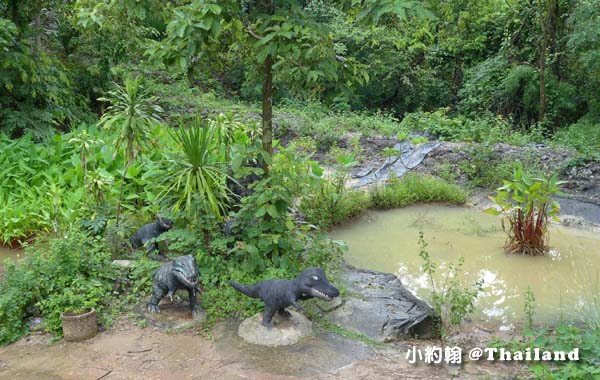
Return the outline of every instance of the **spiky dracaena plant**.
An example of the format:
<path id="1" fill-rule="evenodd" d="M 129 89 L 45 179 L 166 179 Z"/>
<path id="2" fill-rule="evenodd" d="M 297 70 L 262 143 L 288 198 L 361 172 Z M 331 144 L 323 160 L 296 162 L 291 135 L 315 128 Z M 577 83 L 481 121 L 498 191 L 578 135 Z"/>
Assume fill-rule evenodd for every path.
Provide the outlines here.
<path id="1" fill-rule="evenodd" d="M 115 158 L 121 146 L 125 146 L 123 151 L 125 164 L 120 187 L 116 218 L 116 223 L 118 224 L 120 214 L 124 183 L 128 169 L 136 159 L 142 155 L 143 150 L 151 144 L 148 130 L 151 125 L 160 121 L 160 115 L 163 111 L 161 107 L 155 104 L 159 98 L 150 95 L 148 91 L 143 88 L 140 76 L 126 78 L 124 87 L 115 82 L 115 89 L 108 92 L 107 97 L 102 97 L 97 100 L 110 103 L 100 120 L 99 125 L 105 128 L 115 130 L 117 134 L 115 140 Z"/>
<path id="2" fill-rule="evenodd" d="M 229 199 L 229 191 L 226 185 L 227 173 L 227 163 L 226 144 L 221 135 L 221 128 L 216 124 L 198 118 L 189 126 L 182 126 L 169 132 L 179 150 L 162 163 L 160 173 L 160 191 L 158 195 L 159 200 L 171 199 L 174 210 L 184 210 L 193 218 L 200 212 L 213 215 L 220 220 Z"/>
<path id="3" fill-rule="evenodd" d="M 500 209 L 493 207 L 486 210 L 490 214 L 503 216 L 502 227 L 508 236 L 505 245 L 505 250 L 510 253 L 515 253 L 531 255 L 544 255 L 548 250 L 548 230 L 550 218 L 556 218 L 560 207 L 559 203 L 551 197 L 555 195 L 562 195 L 559 188 L 563 182 L 558 180 L 556 175 L 533 176 L 525 172 L 519 166 L 514 172 L 512 179 L 504 181 L 504 186 L 497 189 L 496 196 L 489 197 Z"/>

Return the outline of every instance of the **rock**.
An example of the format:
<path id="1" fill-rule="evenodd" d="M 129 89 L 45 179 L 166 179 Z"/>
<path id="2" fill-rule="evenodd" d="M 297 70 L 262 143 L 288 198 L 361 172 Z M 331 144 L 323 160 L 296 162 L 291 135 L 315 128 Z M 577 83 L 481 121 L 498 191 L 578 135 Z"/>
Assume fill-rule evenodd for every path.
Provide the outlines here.
<path id="1" fill-rule="evenodd" d="M 206 314 L 203 309 L 198 315 L 193 315 L 186 297 L 182 299 L 176 295 L 171 303 L 168 298 L 163 299 L 159 304 L 161 313 L 148 312 L 146 303 L 139 304 L 134 310 L 139 314 L 141 320 L 145 320 L 148 325 L 155 327 L 162 331 L 182 331 L 195 328 L 202 326 L 206 319 Z"/>
<path id="2" fill-rule="evenodd" d="M 397 277 L 391 274 L 348 267 L 341 276 L 350 294 L 347 300 L 338 308 L 327 314 L 329 321 L 343 327 L 366 335 L 375 340 L 384 342 L 397 341 L 408 336 L 429 337 L 433 336 L 433 309 L 423 301 L 417 298 L 405 288 Z"/>
<path id="3" fill-rule="evenodd" d="M 276 314 L 273 320 L 273 328 L 264 327 L 261 323 L 262 319 L 262 313 L 258 313 L 242 322 L 238 329 L 238 335 L 246 341 L 253 344 L 268 346 L 276 346 L 291 345 L 296 343 L 302 338 L 312 334 L 312 322 L 301 314 L 292 310 L 287 310 L 291 313 L 291 318 L 285 318 Z"/>
<path id="4" fill-rule="evenodd" d="M 560 218 L 560 223 L 565 226 L 567 226 L 581 228 L 585 225 L 585 219 L 581 217 L 571 215 L 567 215 Z"/>
<path id="5" fill-rule="evenodd" d="M 315 304 L 321 311 L 325 312 L 329 312 L 336 309 L 341 306 L 343 302 L 341 297 L 336 297 L 330 301 L 328 301 L 317 299 L 315 300 Z"/>
<path id="6" fill-rule="evenodd" d="M 590 224 L 600 225 L 600 206 L 593 203 L 583 202 L 579 200 L 560 197 L 553 198 L 558 201 L 560 205 L 560 209 L 559 216 L 563 225 L 572 226 L 580 228 Z"/>
<path id="7" fill-rule="evenodd" d="M 40 317 L 31 317 L 28 322 L 28 327 L 30 331 L 34 331 L 43 330 L 43 319 Z"/>
<path id="8" fill-rule="evenodd" d="M 130 269 L 134 267 L 136 262 L 133 260 L 113 260 L 112 263 L 113 266 L 115 266 L 126 269 Z"/>

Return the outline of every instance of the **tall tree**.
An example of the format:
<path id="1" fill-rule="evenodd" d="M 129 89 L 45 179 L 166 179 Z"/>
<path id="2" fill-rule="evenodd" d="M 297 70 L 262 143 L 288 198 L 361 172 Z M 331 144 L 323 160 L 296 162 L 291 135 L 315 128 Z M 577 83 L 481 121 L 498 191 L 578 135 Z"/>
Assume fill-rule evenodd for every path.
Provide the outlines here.
<path id="1" fill-rule="evenodd" d="M 539 116 L 538 118 L 540 123 L 544 123 L 545 113 L 546 98 L 545 89 L 545 80 L 546 58 L 546 54 L 549 42 L 551 14 L 550 9 L 552 0 L 537 0 L 539 23 L 540 23 L 541 35 L 539 51 Z"/>
<path id="2" fill-rule="evenodd" d="M 353 81 L 363 82 L 369 77 L 364 73 L 359 73 L 348 60 L 336 53 L 333 33 L 324 23 L 320 22 L 307 10 L 305 2 L 296 0 L 276 0 L 236 1 L 197 0 L 174 9 L 172 21 L 167 26 L 166 38 L 149 50 L 150 55 L 177 66 L 185 72 L 192 63 L 214 51 L 214 44 L 221 44 L 223 50 L 236 46 L 244 46 L 254 58 L 254 70 L 262 72 L 262 139 L 265 163 L 269 162 L 272 149 L 273 131 L 272 125 L 273 83 L 274 76 L 283 75 L 291 82 L 306 88 L 317 87 L 324 80 L 339 81 L 342 70 L 350 72 L 344 85 L 351 85 Z M 415 1 L 391 0 L 341 1 L 340 7 L 364 20 L 376 23 L 388 16 L 405 18 L 408 11 L 421 6 Z"/>

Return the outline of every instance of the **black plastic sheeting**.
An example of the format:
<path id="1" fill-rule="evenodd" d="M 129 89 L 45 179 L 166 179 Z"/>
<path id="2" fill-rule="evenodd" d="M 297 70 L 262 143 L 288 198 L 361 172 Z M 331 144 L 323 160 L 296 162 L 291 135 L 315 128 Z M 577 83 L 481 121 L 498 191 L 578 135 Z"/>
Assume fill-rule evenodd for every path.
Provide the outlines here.
<path id="1" fill-rule="evenodd" d="M 384 182 L 390 179 L 390 175 L 392 172 L 394 177 L 398 178 L 421 163 L 430 152 L 442 144 L 438 142 L 431 142 L 414 145 L 409 141 L 405 141 L 395 145 L 393 148 L 399 152 L 397 156 L 389 158 L 381 167 L 368 167 L 353 175 L 353 178 L 359 178 L 358 182 L 352 186 L 356 188 L 379 182 Z"/>

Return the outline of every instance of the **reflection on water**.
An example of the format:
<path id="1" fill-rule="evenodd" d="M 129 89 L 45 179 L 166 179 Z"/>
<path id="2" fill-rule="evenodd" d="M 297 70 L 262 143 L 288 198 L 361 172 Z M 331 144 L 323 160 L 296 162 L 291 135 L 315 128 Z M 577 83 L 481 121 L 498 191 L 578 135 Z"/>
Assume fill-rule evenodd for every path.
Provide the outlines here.
<path id="1" fill-rule="evenodd" d="M 456 263 L 460 255 L 465 257 L 464 276 L 471 281 L 484 279 L 484 291 L 477 302 L 475 318 L 481 321 L 499 323 L 501 328 L 509 328 L 514 323 L 523 320 L 523 295 L 528 285 L 532 286 L 536 300 L 536 320 L 542 322 L 557 322 L 560 318 L 579 317 L 581 307 L 591 302 L 600 289 L 600 236 L 594 233 L 561 227 L 553 227 L 550 234 L 551 251 L 546 256 L 531 257 L 505 254 L 503 250 L 505 236 L 501 228 L 500 219 L 477 210 L 458 207 L 430 205 L 418 205 L 396 210 L 371 212 L 358 222 L 335 230 L 330 234 L 333 239 L 345 240 L 348 244 L 347 261 L 354 266 L 395 273 L 409 289 L 425 299 L 429 298 L 429 283 L 425 274 L 420 270 L 421 260 L 418 255 L 418 232 L 423 230 L 432 259 L 441 265 L 438 272 L 444 272 L 449 263 Z"/>

